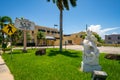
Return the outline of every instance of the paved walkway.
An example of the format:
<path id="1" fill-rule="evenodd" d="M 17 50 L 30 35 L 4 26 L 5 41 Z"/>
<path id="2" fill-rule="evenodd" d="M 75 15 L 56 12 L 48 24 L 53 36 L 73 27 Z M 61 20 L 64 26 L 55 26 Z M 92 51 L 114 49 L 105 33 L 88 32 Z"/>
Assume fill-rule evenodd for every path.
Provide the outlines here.
<path id="1" fill-rule="evenodd" d="M 98 48 L 100 52 L 101 53 L 107 53 L 116 54 L 120 54 L 120 47 L 105 47 L 101 46 L 103 47 L 98 47 Z M 63 48 L 77 50 L 83 50 L 83 46 L 81 45 L 68 45 L 65 47 L 64 45 Z M 49 47 L 45 46 L 44 47 L 35 47 L 37 48 L 59 48 L 59 46 L 47 46 Z M 22 47 L 20 48 L 21 47 L 17 47 L 13 49 L 24 49 Z M 34 47 L 27 47 L 27 49 L 34 48 L 36 48 Z"/>
<path id="2" fill-rule="evenodd" d="M 120 54 L 120 47 L 108 47 L 100 46 L 102 47 L 98 47 L 98 48 L 101 54 L 102 53 L 107 53 L 116 54 Z M 81 50 L 83 50 L 83 46 L 79 45 L 71 45 L 69 46 L 70 45 L 66 46 L 66 49 Z M 65 48 L 65 46 L 62 47 Z"/>
<path id="3" fill-rule="evenodd" d="M 108 47 L 100 46 L 102 47 L 98 47 L 98 48 L 101 54 L 102 53 L 107 53 L 116 54 L 120 54 L 120 47 Z M 68 45 L 66 46 L 67 47 L 63 46 L 64 50 L 65 48 L 68 49 L 78 50 L 82 51 L 83 50 L 83 46 L 81 45 Z M 55 48 L 53 47 L 58 48 L 59 48 L 59 46 L 51 46 L 47 47 L 36 47 L 39 48 Z M 28 47 L 26 48 L 30 48 L 32 47 Z M 23 48 L 22 47 L 22 49 L 23 49 Z"/>
<path id="4" fill-rule="evenodd" d="M 5 63 L 1 56 L 0 57 L 0 80 L 14 80 L 14 78 L 9 69 Z"/>

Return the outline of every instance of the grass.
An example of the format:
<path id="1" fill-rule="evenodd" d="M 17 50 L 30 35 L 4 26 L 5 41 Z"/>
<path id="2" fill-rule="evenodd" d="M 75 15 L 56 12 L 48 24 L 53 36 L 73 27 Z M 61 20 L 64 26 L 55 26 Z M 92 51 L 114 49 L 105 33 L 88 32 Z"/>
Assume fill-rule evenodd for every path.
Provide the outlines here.
<path id="1" fill-rule="evenodd" d="M 46 55 L 40 56 L 36 56 L 35 53 L 36 50 L 34 49 L 32 50 L 28 50 L 28 53 L 22 53 L 22 51 L 20 50 L 14 50 L 12 57 L 12 59 L 11 60 L 11 55 L 7 54 L 3 54 L 2 56 L 6 62 L 15 78 L 15 80 L 91 80 L 91 73 L 85 73 L 80 71 L 80 67 L 82 59 L 82 53 L 81 51 L 77 51 L 71 50 L 64 51 L 61 53 L 57 50 L 59 49 L 47 49 Z M 102 66 L 103 70 L 107 72 L 108 76 L 107 80 L 120 80 L 119 76 L 120 74 L 120 62 L 118 61 L 105 59 L 104 56 L 106 54 L 100 54 L 100 65 Z"/>

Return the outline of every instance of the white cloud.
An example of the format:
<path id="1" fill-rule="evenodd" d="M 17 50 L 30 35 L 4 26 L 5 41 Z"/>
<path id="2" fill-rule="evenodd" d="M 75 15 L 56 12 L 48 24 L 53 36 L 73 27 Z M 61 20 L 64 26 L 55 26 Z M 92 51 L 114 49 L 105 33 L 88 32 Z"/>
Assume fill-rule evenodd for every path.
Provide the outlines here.
<path id="1" fill-rule="evenodd" d="M 104 29 L 102 29 L 101 25 L 91 25 L 87 28 L 94 32 L 98 33 L 103 39 L 104 37 L 107 33 L 107 32 L 118 29 L 119 28 L 120 28 L 120 27 L 108 28 Z"/>
<path id="2" fill-rule="evenodd" d="M 112 34 L 119 34 L 117 32 L 113 32 Z"/>

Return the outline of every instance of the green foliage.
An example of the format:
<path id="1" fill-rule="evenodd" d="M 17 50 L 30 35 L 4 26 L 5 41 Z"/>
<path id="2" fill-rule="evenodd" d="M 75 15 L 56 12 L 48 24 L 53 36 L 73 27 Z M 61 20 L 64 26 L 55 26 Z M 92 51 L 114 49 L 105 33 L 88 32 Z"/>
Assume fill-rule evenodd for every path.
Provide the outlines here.
<path id="1" fill-rule="evenodd" d="M 1 16 L 0 22 L 4 23 L 5 22 L 10 22 L 11 25 L 12 23 L 12 19 L 11 18 L 7 16 L 3 16 L 2 18 Z"/>
<path id="2" fill-rule="evenodd" d="M 64 8 L 67 10 L 69 10 L 69 1 L 71 5 L 73 7 L 75 7 L 77 5 L 76 2 L 76 0 L 69 0 L 71 1 L 65 0 L 52 0 L 54 4 L 56 4 L 59 10 L 64 10 Z M 49 2 L 50 2 L 50 0 L 46 0 Z"/>
<path id="3" fill-rule="evenodd" d="M 11 44 L 15 45 L 18 41 L 23 41 L 23 31 L 21 30 L 17 30 L 12 36 L 11 34 L 12 41 L 13 43 Z M 6 40 L 9 41 L 10 41 L 10 36 L 8 35 L 7 34 Z"/>
<path id="4" fill-rule="evenodd" d="M 40 31 L 37 33 L 37 39 L 45 39 L 45 33 Z"/>
<path id="5" fill-rule="evenodd" d="M 120 44 L 102 44 L 102 46 L 107 46 L 116 47 L 120 47 Z"/>
<path id="6" fill-rule="evenodd" d="M 13 58 L 11 61 L 10 55 L 6 54 L 3 54 L 3 57 L 10 69 L 15 78 L 15 80 L 86 80 L 91 78 L 91 74 L 90 73 L 86 73 L 80 72 L 80 63 L 82 58 L 81 53 L 80 51 L 76 51 L 70 50 L 64 51 L 61 53 L 57 50 L 59 49 L 48 49 L 47 48 L 46 55 L 40 56 L 35 56 L 35 49 L 31 50 L 28 50 L 28 52 L 27 54 L 23 54 L 21 50 L 14 50 L 13 53 Z"/>
<path id="7" fill-rule="evenodd" d="M 31 40 L 31 38 L 30 33 L 28 33 L 26 34 L 27 40 Z"/>
<path id="8" fill-rule="evenodd" d="M 88 35 L 84 32 L 80 32 L 80 38 L 85 39 L 85 35 L 86 36 Z"/>
<path id="9" fill-rule="evenodd" d="M 24 37 L 23 39 L 23 31 L 22 30 L 18 30 L 11 36 L 12 38 L 12 42 L 14 42 L 14 44 L 18 43 L 19 41 L 23 41 Z M 27 31 L 26 36 L 27 40 L 31 40 L 30 32 L 29 34 Z M 10 36 L 6 36 L 9 38 L 10 38 Z"/>
<path id="10" fill-rule="evenodd" d="M 5 26 L 3 25 L 7 25 L 5 23 L 7 22 L 11 24 L 12 24 L 12 19 L 10 17 L 6 16 L 0 16 L 0 25 L 1 29 Z M 4 32 L 3 34 L 2 30 L 0 30 L 0 42 L 1 44 L 3 40 L 4 42 L 5 37 L 4 39 Z M 1 42 L 1 40 L 2 40 L 2 41 Z"/>
<path id="11" fill-rule="evenodd" d="M 98 34 L 93 32 L 93 35 L 98 39 L 96 40 L 100 43 L 104 43 L 104 41 Z"/>
<path id="12" fill-rule="evenodd" d="M 7 43 L 3 43 L 2 46 L 3 50 L 4 49 L 7 47 Z"/>
<path id="13" fill-rule="evenodd" d="M 2 42 L 2 35 L 0 33 L 0 45 Z"/>
<path id="14" fill-rule="evenodd" d="M 36 49 L 28 50 L 28 52 L 27 54 L 23 54 L 21 50 L 14 50 L 13 53 L 13 59 L 11 59 L 9 54 L 3 54 L 2 56 L 6 62 L 15 78 L 15 80 L 91 80 L 91 73 L 85 73 L 80 71 L 80 66 L 82 59 L 82 52 L 80 51 L 68 50 L 61 52 L 57 51 L 59 50 L 57 49 L 53 48 L 55 49 L 47 49 L 46 54 L 47 55 L 39 56 L 35 56 L 35 53 Z M 100 54 L 100 65 L 102 66 L 102 70 L 108 73 L 108 78 L 105 80 L 119 80 L 119 76 L 120 68 L 119 69 L 120 62 L 115 60 L 109 60 L 104 58 L 105 54 L 101 53 L 103 54 Z"/>
<path id="15" fill-rule="evenodd" d="M 98 45 L 103 45 L 101 44 L 105 42 L 104 41 L 97 33 L 93 32 L 92 31 L 93 35 L 97 38 Z M 84 39 L 85 39 L 85 36 L 87 36 L 86 32 L 80 32 L 81 38 Z"/>

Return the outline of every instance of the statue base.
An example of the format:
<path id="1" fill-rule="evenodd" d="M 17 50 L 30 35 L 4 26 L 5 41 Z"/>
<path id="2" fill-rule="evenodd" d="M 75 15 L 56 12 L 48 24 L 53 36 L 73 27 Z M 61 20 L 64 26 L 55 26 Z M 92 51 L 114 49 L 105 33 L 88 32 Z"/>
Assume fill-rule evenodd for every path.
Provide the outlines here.
<path id="1" fill-rule="evenodd" d="M 81 69 L 79 69 L 83 72 L 94 72 L 92 71 L 96 70 L 100 71 L 101 70 L 101 66 L 99 65 L 92 65 L 86 64 L 83 62 L 81 62 Z"/>

